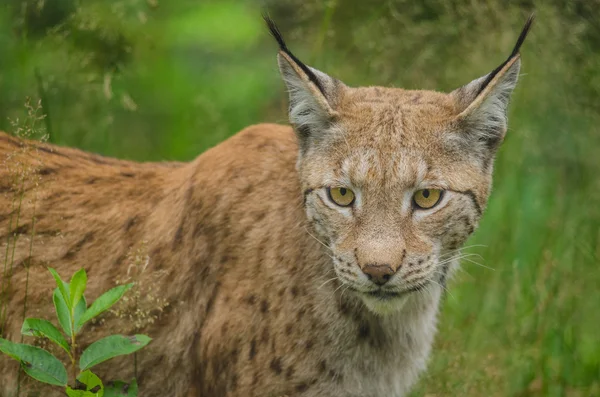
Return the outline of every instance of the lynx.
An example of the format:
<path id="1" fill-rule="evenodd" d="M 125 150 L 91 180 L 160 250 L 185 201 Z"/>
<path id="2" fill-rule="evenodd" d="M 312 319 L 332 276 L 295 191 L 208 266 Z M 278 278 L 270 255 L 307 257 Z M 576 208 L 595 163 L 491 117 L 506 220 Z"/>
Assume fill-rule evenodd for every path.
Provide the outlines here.
<path id="1" fill-rule="evenodd" d="M 449 278 L 458 265 L 460 247 L 478 225 L 490 193 L 494 157 L 507 131 L 507 106 L 520 71 L 520 49 L 532 22 L 529 18 L 509 58 L 490 73 L 450 93 L 375 87 L 353 88 L 305 64 L 292 54 L 272 20 L 265 19 L 279 46 L 278 65 L 289 94 L 289 116 L 292 127 L 270 124 L 252 125 L 189 163 L 137 163 L 107 158 L 71 149 L 0 135 L 0 156 L 20 151 L 19 161 L 37 165 L 36 224 L 32 225 L 32 205 L 23 205 L 16 247 L 5 338 L 18 340 L 24 297 L 25 264 L 30 268 L 29 316 L 48 317 L 52 310 L 52 278 L 45 268 L 50 265 L 66 278 L 83 265 L 90 276 L 89 294 L 92 299 L 129 273 L 128 252 L 143 241 L 148 256 L 138 282 L 153 286 L 151 291 L 166 302 L 156 320 L 145 323 L 138 330 L 153 337 L 153 342 L 136 357 L 141 396 L 316 396 L 405 396 L 426 367 L 434 337 L 439 303 Z M 82 347 L 108 333 L 132 331 L 130 321 L 110 312 L 83 333 Z M 7 166 L 0 169 L 0 236 L 4 245 L 13 207 Z M 129 356 L 98 367 L 98 374 L 107 379 L 127 379 L 133 376 L 132 360 Z M 7 397 L 16 389 L 17 363 L 0 357 L 0 394 Z M 54 396 L 62 393 L 44 389 L 42 395 Z M 35 230 L 31 257 L 29 250 L 33 226 Z"/>

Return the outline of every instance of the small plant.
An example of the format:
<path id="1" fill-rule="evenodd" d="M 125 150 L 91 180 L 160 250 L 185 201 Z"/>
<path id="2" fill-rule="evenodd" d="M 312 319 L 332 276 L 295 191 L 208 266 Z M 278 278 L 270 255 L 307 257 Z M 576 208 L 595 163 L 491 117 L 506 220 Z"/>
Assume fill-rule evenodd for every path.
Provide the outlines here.
<path id="1" fill-rule="evenodd" d="M 66 394 L 70 397 L 90 397 L 137 396 L 137 384 L 135 379 L 129 384 L 118 381 L 105 385 L 90 369 L 96 365 L 112 358 L 133 353 L 147 345 L 152 339 L 145 335 L 124 336 L 120 335 L 110 335 L 91 344 L 77 357 L 77 338 L 85 324 L 114 305 L 133 284 L 120 285 L 105 292 L 88 307 L 84 294 L 87 284 L 87 275 L 84 269 L 80 269 L 72 277 L 70 283 L 65 283 L 54 269 L 48 268 L 58 285 L 52 295 L 58 321 L 64 334 L 48 320 L 31 318 L 25 319 L 21 331 L 22 335 L 46 338 L 66 352 L 71 364 L 72 382 L 70 387 L 67 370 L 61 361 L 49 352 L 39 347 L 20 343 L 16 343 L 0 338 L 0 351 L 20 362 L 22 370 L 31 377 L 41 382 L 65 388 Z"/>

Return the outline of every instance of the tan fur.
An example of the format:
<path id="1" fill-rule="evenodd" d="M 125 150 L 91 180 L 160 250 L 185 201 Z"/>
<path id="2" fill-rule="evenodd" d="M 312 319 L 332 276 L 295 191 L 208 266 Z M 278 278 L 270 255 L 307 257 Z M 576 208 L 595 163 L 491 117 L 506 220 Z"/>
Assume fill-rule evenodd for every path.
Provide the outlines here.
<path id="1" fill-rule="evenodd" d="M 279 65 L 288 84 L 296 84 L 293 95 L 308 95 L 291 106 L 328 106 L 327 111 L 310 120 L 311 113 L 291 110 L 292 117 L 307 117 L 310 135 L 296 124 L 298 136 L 291 127 L 267 124 L 251 126 L 189 163 L 137 163 L 115 160 L 71 149 L 21 140 L 0 133 L 0 160 L 27 147 L 25 154 L 9 159 L 33 166 L 40 185 L 25 184 L 27 192 L 16 232 L 18 236 L 9 300 L 7 338 L 18 341 L 24 300 L 25 265 L 30 264 L 28 315 L 53 320 L 51 294 L 54 282 L 45 267 L 54 266 L 65 279 L 83 266 L 89 274 L 88 300 L 92 300 L 127 275 L 130 264 L 127 253 L 144 242 L 149 261 L 140 279 L 169 304 L 154 323 L 135 331 L 130 323 L 109 312 L 84 330 L 80 348 L 108 333 L 146 333 L 154 340 L 138 357 L 138 376 L 142 396 L 404 396 L 426 365 L 435 330 L 436 315 L 443 285 L 457 263 L 450 257 L 475 229 L 490 194 L 493 155 L 506 130 L 493 109 L 494 89 L 510 74 L 509 91 L 515 85 L 519 62 L 516 57 L 482 94 L 475 94 L 472 85 L 450 94 L 374 87 L 350 88 L 323 75 L 323 96 L 296 65 L 286 69 L 292 58 L 281 56 Z M 10 170 L 0 168 L 0 253 L 5 250 L 15 191 Z M 445 189 L 444 199 L 433 210 L 419 211 L 412 206 L 412 194 L 419 188 Z M 96 370 L 105 379 L 130 379 L 134 374 L 131 356 L 100 365 Z M 337 208 L 326 196 L 327 186 L 348 186 L 358 194 L 353 208 Z M 368 264 L 387 264 L 395 273 L 392 280 L 379 289 L 362 272 Z M 0 356 L 0 396 L 15 389 L 17 364 Z M 477 132 L 489 112 L 500 127 L 497 139 L 484 142 Z M 388 300 L 371 297 L 368 293 L 382 290 L 398 293 L 398 297 Z M 29 252 L 33 213 L 35 196 L 35 236 L 30 260 Z M 474 100 L 481 105 L 465 111 Z M 45 389 L 45 396 L 62 395 Z"/>

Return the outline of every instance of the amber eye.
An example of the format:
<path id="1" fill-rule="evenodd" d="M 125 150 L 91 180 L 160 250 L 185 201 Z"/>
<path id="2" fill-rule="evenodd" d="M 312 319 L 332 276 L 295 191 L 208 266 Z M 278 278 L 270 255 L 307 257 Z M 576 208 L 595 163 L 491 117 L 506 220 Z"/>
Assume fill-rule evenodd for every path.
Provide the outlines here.
<path id="1" fill-rule="evenodd" d="M 328 193 L 330 200 L 339 206 L 343 207 L 347 207 L 353 204 L 355 199 L 355 195 L 353 191 L 347 188 L 343 187 L 336 187 L 334 188 L 328 188 Z"/>
<path id="2" fill-rule="evenodd" d="M 423 189 L 415 192 L 414 197 L 413 195 L 413 200 L 416 206 L 420 209 L 429 209 L 433 207 L 438 204 L 442 196 L 443 191 L 438 189 Z"/>

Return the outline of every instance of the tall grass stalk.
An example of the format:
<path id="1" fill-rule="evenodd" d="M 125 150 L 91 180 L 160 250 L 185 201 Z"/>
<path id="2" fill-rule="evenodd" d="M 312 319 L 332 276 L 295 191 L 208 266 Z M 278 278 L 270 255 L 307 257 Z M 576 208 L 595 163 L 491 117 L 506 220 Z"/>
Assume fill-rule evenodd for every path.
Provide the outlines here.
<path id="1" fill-rule="evenodd" d="M 17 200 L 15 199 L 18 195 L 18 206 L 16 209 L 16 224 L 14 229 L 12 227 L 13 214 L 11 214 L 7 239 L 7 244 L 4 263 L 4 269 L 2 283 L 2 309 L 0 312 L 0 328 L 2 331 L 0 334 L 3 334 L 5 329 L 7 320 L 10 286 L 12 278 L 14 259 L 18 237 L 18 233 L 13 233 L 14 230 L 18 230 L 24 193 L 24 176 L 21 176 L 20 187 L 17 192 L 14 193 L 13 204 L 13 210 L 14 212 L 14 204 Z M 12 252 L 9 259 L 9 254 L 11 241 L 11 237 L 14 237 L 12 244 Z"/>
<path id="2" fill-rule="evenodd" d="M 25 290 L 25 294 L 23 306 L 23 311 L 22 316 L 24 322 L 27 317 L 27 303 L 29 287 L 29 277 L 31 264 L 32 262 L 33 244 L 35 237 L 35 219 L 36 211 L 37 193 L 34 188 L 33 192 L 33 203 L 31 223 L 31 231 L 29 249 L 29 255 L 27 260 L 26 271 Z M 21 380 L 23 372 L 19 368 L 17 382 L 17 397 L 19 397 L 20 393 Z M 24 337 L 22 333 L 20 343 L 23 343 Z"/>

